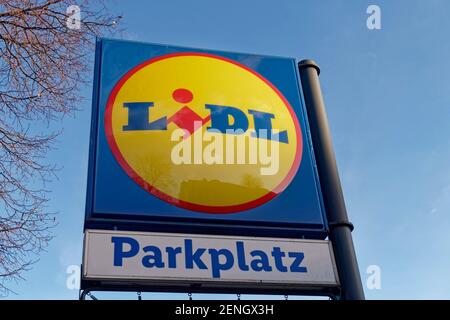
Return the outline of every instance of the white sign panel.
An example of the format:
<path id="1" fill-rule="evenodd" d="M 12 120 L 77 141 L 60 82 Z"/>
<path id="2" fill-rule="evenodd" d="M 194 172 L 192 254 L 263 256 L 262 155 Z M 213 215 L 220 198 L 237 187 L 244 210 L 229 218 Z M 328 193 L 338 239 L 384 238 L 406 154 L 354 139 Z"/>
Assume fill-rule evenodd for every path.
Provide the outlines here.
<path id="1" fill-rule="evenodd" d="M 338 286 L 338 280 L 331 247 L 329 241 L 223 236 L 114 231 L 87 230 L 85 236 L 83 266 L 83 278 L 87 280 L 134 280 L 168 282 L 186 281 L 192 283 L 218 282 L 225 283 L 235 283 L 245 286 L 255 284 L 259 286 L 269 285 L 276 286 Z"/>

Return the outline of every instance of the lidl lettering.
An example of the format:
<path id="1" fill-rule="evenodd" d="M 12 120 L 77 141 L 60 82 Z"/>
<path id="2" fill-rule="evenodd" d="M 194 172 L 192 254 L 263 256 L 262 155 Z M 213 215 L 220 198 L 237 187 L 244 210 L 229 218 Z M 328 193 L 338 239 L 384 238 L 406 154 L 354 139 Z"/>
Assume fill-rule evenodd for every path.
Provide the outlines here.
<path id="1" fill-rule="evenodd" d="M 241 110 L 235 107 L 206 104 L 205 109 L 211 111 L 208 117 L 211 121 L 211 126 L 206 129 L 209 131 L 226 134 L 231 132 L 239 134 L 245 133 L 249 128 L 249 121 L 247 115 Z M 150 108 L 154 107 L 154 102 L 125 102 L 123 107 L 128 109 L 128 124 L 123 126 L 123 131 L 152 131 L 167 130 L 168 121 L 166 116 L 160 118 L 149 122 L 150 114 Z M 272 134 L 272 120 L 276 116 L 271 113 L 248 109 L 248 113 L 253 119 L 254 126 L 255 130 L 252 135 L 259 138 L 265 138 L 271 140 L 275 140 L 284 143 L 288 143 L 288 132 L 285 130 L 276 134 Z M 193 124 L 193 120 L 192 123 L 183 124 L 186 129 Z M 259 132 L 266 132 L 268 133 L 260 136 Z M 184 89 L 177 89 L 180 90 L 188 90 Z"/>

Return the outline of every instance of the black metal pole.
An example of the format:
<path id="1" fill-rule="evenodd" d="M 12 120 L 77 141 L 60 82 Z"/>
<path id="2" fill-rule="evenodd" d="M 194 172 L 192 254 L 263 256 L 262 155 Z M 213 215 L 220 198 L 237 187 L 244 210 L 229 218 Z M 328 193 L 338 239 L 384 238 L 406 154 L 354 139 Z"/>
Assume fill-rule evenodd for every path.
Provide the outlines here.
<path id="1" fill-rule="evenodd" d="M 85 289 L 86 290 L 82 290 L 80 291 L 79 300 L 86 300 L 86 296 L 89 291 Z"/>
<path id="2" fill-rule="evenodd" d="M 319 78 L 320 70 L 317 64 L 311 60 L 302 60 L 299 64 L 300 75 L 306 106 L 314 152 L 318 169 L 323 198 L 329 227 L 329 238 L 333 246 L 336 263 L 341 284 L 341 299 L 346 300 L 363 300 L 365 299 L 352 238 L 351 233 L 353 229 L 353 225 L 349 222 L 346 209 L 331 138 L 329 130 L 327 117 L 321 92 Z"/>

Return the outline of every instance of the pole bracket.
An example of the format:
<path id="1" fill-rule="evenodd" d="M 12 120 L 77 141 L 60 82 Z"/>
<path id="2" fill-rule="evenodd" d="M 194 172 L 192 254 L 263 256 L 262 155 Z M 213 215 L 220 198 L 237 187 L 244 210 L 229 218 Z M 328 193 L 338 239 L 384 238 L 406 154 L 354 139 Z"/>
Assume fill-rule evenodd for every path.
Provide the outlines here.
<path id="1" fill-rule="evenodd" d="M 354 225 L 349 221 L 333 221 L 328 223 L 330 229 L 340 227 L 348 227 L 352 232 L 354 229 Z"/>

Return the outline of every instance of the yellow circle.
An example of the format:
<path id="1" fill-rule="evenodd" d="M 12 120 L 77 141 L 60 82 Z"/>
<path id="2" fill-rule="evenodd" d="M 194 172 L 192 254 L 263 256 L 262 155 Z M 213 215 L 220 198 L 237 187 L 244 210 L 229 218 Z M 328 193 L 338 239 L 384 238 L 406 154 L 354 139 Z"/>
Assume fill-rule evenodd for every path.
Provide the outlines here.
<path id="1" fill-rule="evenodd" d="M 300 162 L 302 150 L 301 132 L 295 114 L 287 101 L 273 85 L 254 71 L 234 61 L 213 55 L 196 53 L 178 53 L 159 57 L 148 61 L 128 72 L 115 87 L 109 98 L 105 118 L 106 135 L 115 157 L 130 177 L 152 194 L 172 204 L 193 210 L 214 213 L 228 213 L 256 207 L 273 198 L 287 186 L 295 174 Z M 248 120 L 248 129 L 242 134 L 211 133 L 206 129 L 211 126 L 210 111 L 206 105 L 237 108 L 245 114 Z M 148 102 L 148 124 L 161 119 L 166 120 L 166 130 L 123 130 L 129 123 L 129 110 L 124 103 Z M 255 120 L 250 110 L 272 114 L 271 124 L 273 131 L 286 131 L 288 142 L 259 138 L 251 134 L 255 131 Z M 191 101 L 184 103 L 174 100 L 173 93 L 180 88 L 190 91 L 193 97 Z M 202 126 L 193 132 L 188 132 L 192 125 L 192 119 L 203 120 Z M 179 164 L 174 159 L 174 150 L 180 150 L 176 154 L 192 161 Z M 175 135 L 184 128 L 185 137 Z M 210 161 L 212 155 L 216 160 L 214 164 L 204 163 Z M 223 163 L 219 162 L 221 148 Z M 232 125 L 232 116 L 227 124 Z M 272 155 L 278 148 L 278 155 Z"/>

